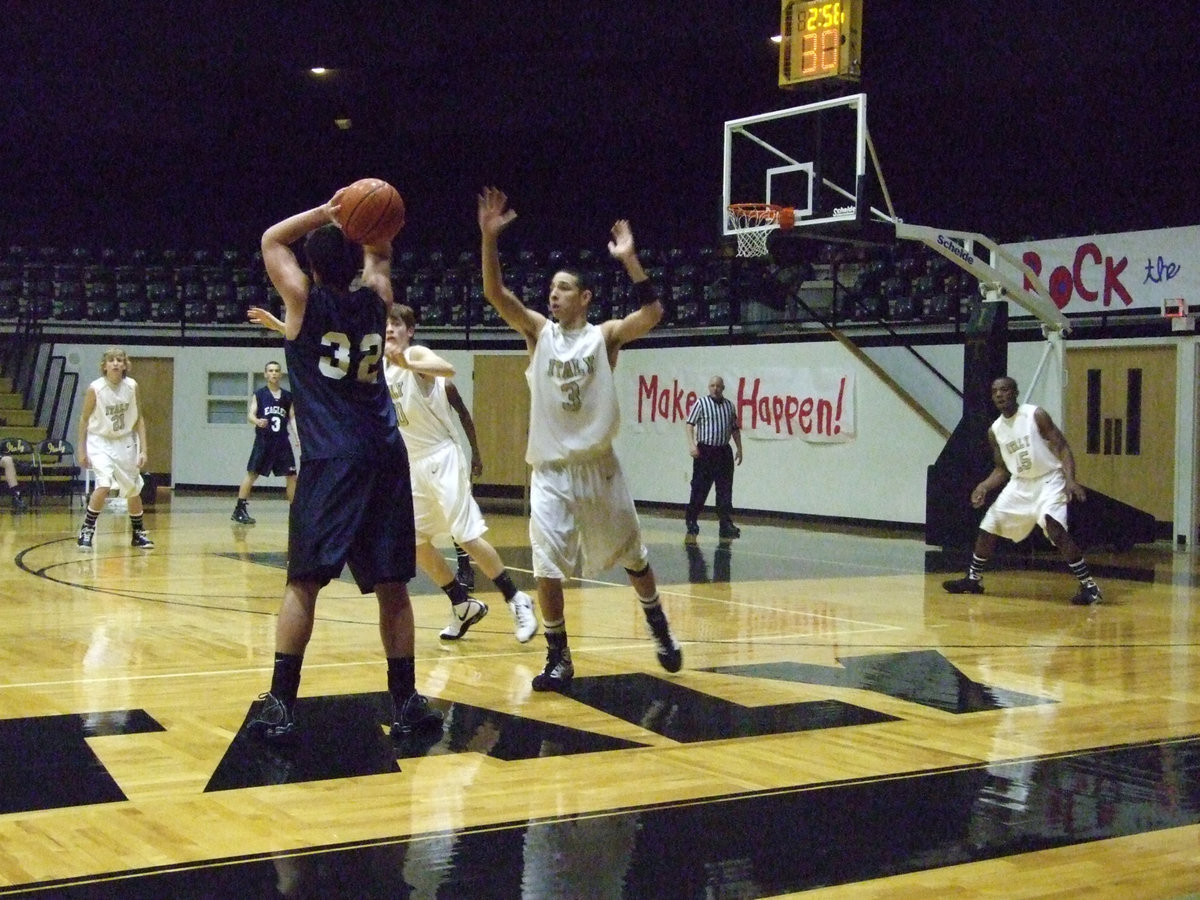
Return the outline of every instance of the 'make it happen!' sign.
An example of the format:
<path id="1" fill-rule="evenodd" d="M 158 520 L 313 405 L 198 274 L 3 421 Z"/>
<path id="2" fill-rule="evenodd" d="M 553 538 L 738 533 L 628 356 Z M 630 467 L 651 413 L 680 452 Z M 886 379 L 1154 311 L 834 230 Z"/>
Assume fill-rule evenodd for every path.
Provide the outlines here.
<path id="1" fill-rule="evenodd" d="M 722 376 L 726 384 L 724 396 L 733 403 L 744 439 L 796 439 L 820 443 L 848 442 L 855 438 L 854 376 L 851 371 L 828 368 L 778 369 L 731 377 Z M 707 393 L 707 383 L 713 373 L 697 370 L 685 373 L 623 372 L 621 405 L 625 419 L 635 431 L 669 431 L 682 426 L 695 401 Z M 629 386 L 635 390 L 637 396 L 628 397 Z"/>

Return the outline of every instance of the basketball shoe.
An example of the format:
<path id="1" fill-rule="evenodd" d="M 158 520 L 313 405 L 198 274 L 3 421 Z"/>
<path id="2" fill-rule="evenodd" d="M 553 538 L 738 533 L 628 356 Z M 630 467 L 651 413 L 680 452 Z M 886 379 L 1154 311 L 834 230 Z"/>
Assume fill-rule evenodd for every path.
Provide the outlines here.
<path id="1" fill-rule="evenodd" d="M 565 646 L 555 646 L 551 643 L 548 647 L 546 664 L 543 671 L 534 677 L 532 681 L 532 687 L 534 691 L 568 693 L 574 672 L 570 649 Z"/>
<path id="2" fill-rule="evenodd" d="M 488 612 L 487 605 L 473 598 L 468 598 L 466 601 L 452 605 L 452 612 L 449 623 L 440 633 L 439 637 L 443 640 L 457 640 L 464 636 L 470 627 L 484 618 Z"/>
<path id="3" fill-rule="evenodd" d="M 682 665 L 682 654 L 680 646 L 671 633 L 665 614 L 660 607 L 646 612 L 646 621 L 656 643 L 656 656 L 661 666 L 667 671 L 672 673 L 680 671 Z"/>
<path id="4" fill-rule="evenodd" d="M 422 730 L 442 729 L 444 715 L 438 710 L 431 708 L 426 697 L 415 691 L 394 714 L 391 729 L 391 737 L 398 737 Z"/>
<path id="5" fill-rule="evenodd" d="M 972 579 L 968 577 L 950 580 L 943 582 L 943 587 L 946 592 L 953 594 L 984 594 L 984 589 L 981 580 Z"/>
<path id="6" fill-rule="evenodd" d="M 252 720 L 247 727 L 251 735 L 271 741 L 280 741 L 288 739 L 293 736 L 296 730 L 296 725 L 292 710 L 272 694 L 268 692 L 259 696 L 262 705 L 256 718 Z"/>
<path id="7" fill-rule="evenodd" d="M 514 633 L 518 641 L 522 643 L 528 642 L 538 631 L 538 621 L 533 609 L 532 598 L 524 592 L 518 591 L 508 603 L 515 620 Z"/>

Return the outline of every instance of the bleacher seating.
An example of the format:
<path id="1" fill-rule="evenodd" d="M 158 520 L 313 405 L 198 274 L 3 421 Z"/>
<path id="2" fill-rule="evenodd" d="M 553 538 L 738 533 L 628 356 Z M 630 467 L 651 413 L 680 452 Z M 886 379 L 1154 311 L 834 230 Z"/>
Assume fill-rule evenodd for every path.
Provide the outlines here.
<path id="1" fill-rule="evenodd" d="M 0 318 L 15 318 L 18 314 L 22 289 L 22 282 L 18 267 L 13 263 L 5 263 L 0 268 Z"/>
<path id="2" fill-rule="evenodd" d="M 207 285 L 199 280 L 190 280 L 177 285 L 177 295 L 178 303 L 181 308 L 184 321 L 191 325 L 209 324 L 215 320 L 215 305 L 210 299 Z"/>
<path id="3" fill-rule="evenodd" d="M 679 329 L 753 327 L 760 322 L 813 321 L 804 300 L 812 290 L 833 292 L 829 316 L 839 327 L 885 323 L 962 323 L 964 303 L 977 296 L 976 280 L 943 256 L 918 245 L 877 246 L 827 242 L 807 251 L 801 267 L 782 259 L 734 257 L 729 248 L 642 247 L 641 262 L 653 278 L 664 305 L 663 327 Z M 159 249 L 67 248 L 14 244 L 0 250 L 0 320 L 24 317 L 61 321 L 146 322 L 180 325 L 241 325 L 251 305 L 283 312 L 279 299 L 266 277 L 259 252 L 240 248 Z M 477 250 L 405 249 L 393 258 L 394 296 L 414 307 L 423 325 L 451 329 L 507 329 L 482 293 Z M 594 288 L 590 321 L 629 314 L 637 302 L 624 275 L 602 248 L 503 251 L 501 258 L 506 283 L 529 308 L 546 313 L 551 274 L 562 267 L 582 271 Z"/>
<path id="4" fill-rule="evenodd" d="M 145 321 L 149 319 L 150 309 L 150 304 L 144 283 L 128 281 L 123 281 L 116 284 L 117 318 L 122 321 L 133 322 Z"/>
<path id="5" fill-rule="evenodd" d="M 86 320 L 86 299 L 82 281 L 78 280 L 56 281 L 54 287 L 53 316 L 56 320 Z"/>
<path id="6" fill-rule="evenodd" d="M 45 261 L 25 263 L 22 279 L 22 288 L 18 303 L 18 315 L 30 319 L 46 319 L 51 317 L 53 312 L 54 289 L 50 264 Z M 41 256 L 43 261 L 46 256 Z"/>
<path id="7" fill-rule="evenodd" d="M 224 324 L 236 323 L 245 321 L 245 308 L 239 303 L 237 291 L 238 287 L 231 278 L 221 281 L 213 281 L 206 284 L 207 298 L 213 312 L 213 322 Z"/>
<path id="8" fill-rule="evenodd" d="M 86 316 L 89 321 L 114 321 L 118 315 L 118 302 L 115 282 L 109 280 L 94 280 L 85 282 Z"/>
<path id="9" fill-rule="evenodd" d="M 156 281 L 147 284 L 145 288 L 145 295 L 149 302 L 151 320 L 157 322 L 179 322 L 182 315 L 182 305 L 176 286 L 170 282 Z"/>

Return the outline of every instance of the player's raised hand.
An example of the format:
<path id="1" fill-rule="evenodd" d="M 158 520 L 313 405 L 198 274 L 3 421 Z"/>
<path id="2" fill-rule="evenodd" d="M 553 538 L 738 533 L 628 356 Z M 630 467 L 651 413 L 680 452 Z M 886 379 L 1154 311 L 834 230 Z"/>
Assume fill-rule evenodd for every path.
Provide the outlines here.
<path id="1" fill-rule="evenodd" d="M 618 260 L 622 260 L 636 253 L 632 230 L 628 220 L 622 219 L 614 223 L 610 232 L 612 237 L 608 244 L 608 248 L 611 255 Z"/>
<path id="2" fill-rule="evenodd" d="M 284 323 L 270 312 L 265 309 L 251 306 L 247 312 L 247 318 L 252 323 L 283 333 L 284 329 Z"/>
<path id="3" fill-rule="evenodd" d="M 478 197 L 478 220 L 481 231 L 487 236 L 498 236 L 517 216 L 517 211 L 507 208 L 508 199 L 505 193 L 494 187 L 486 187 Z"/>

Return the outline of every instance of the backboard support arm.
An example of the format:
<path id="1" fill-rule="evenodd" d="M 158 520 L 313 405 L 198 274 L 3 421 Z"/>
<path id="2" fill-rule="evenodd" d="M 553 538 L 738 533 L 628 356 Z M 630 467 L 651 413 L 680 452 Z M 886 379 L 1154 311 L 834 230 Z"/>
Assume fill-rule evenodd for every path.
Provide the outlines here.
<path id="1" fill-rule="evenodd" d="M 995 300 L 1008 298 L 1039 319 L 1045 331 L 1066 332 L 1070 330 L 1069 321 L 1051 300 L 1047 289 L 1030 267 L 982 234 L 909 224 L 896 220 L 894 224 L 897 239 L 919 241 L 968 272 L 978 280 L 986 300 Z M 1033 288 L 1032 293 L 994 264 L 1000 258 L 1019 271 Z M 990 253 L 990 260 L 986 260 L 976 252 L 975 246 L 982 246 Z"/>

